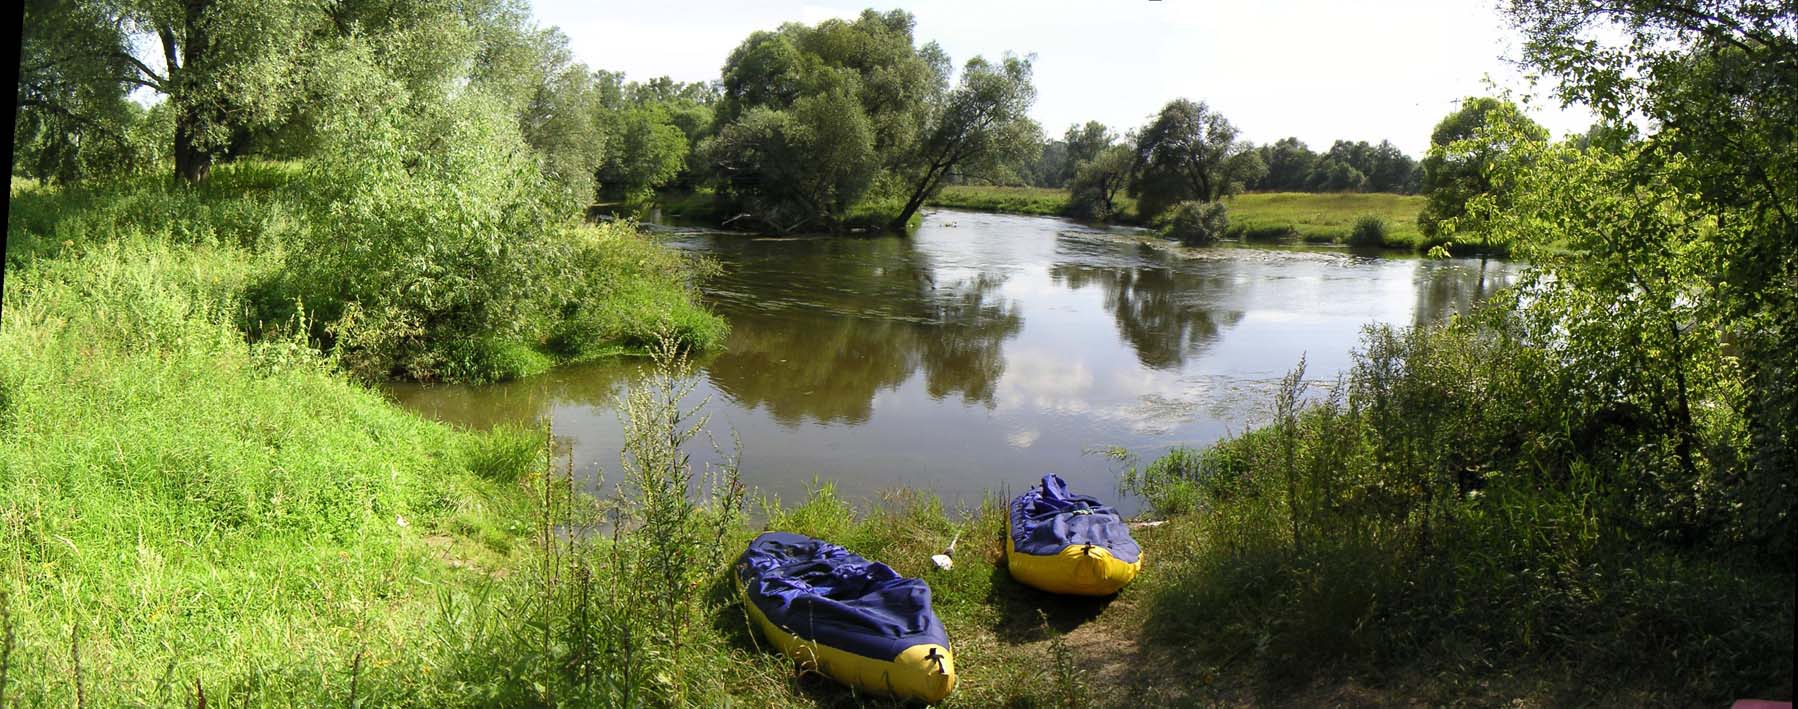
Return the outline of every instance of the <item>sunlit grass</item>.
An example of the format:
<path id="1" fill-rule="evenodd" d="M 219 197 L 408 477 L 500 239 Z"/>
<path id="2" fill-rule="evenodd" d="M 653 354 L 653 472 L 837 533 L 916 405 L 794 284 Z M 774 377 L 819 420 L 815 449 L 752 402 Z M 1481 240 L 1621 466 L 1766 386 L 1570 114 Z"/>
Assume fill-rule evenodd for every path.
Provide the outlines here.
<path id="1" fill-rule="evenodd" d="M 1226 198 L 1232 238 L 1254 241 L 1303 241 L 1309 243 L 1347 243 L 1357 218 L 1371 215 L 1384 220 L 1388 228 L 1381 245 L 1393 249 L 1422 250 L 1428 247 L 1415 222 L 1424 201 L 1422 196 L 1381 193 L 1249 193 Z M 953 185 L 944 188 L 929 204 L 946 208 L 1050 216 L 1068 215 L 1068 192 L 1064 189 L 975 185 Z M 1126 222 L 1135 220 L 1135 201 L 1120 196 L 1120 206 Z"/>

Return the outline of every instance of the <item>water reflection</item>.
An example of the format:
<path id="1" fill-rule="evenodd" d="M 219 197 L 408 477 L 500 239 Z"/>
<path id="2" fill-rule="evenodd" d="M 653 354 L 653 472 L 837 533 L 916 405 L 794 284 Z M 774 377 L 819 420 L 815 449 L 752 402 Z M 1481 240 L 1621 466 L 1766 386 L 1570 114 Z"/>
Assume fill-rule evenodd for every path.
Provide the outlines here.
<path id="1" fill-rule="evenodd" d="M 1455 313 L 1465 312 L 1476 303 L 1515 283 L 1517 272 L 1502 263 L 1483 259 L 1456 262 L 1440 261 L 1427 261 L 1420 264 L 1416 279 L 1416 303 L 1413 322 L 1417 324 L 1440 322 Z"/>
<path id="2" fill-rule="evenodd" d="M 710 382 L 745 408 L 765 408 L 775 420 L 792 427 L 807 420 L 857 425 L 870 419 L 874 397 L 882 391 L 895 389 L 922 367 L 928 395 L 937 399 L 959 394 L 961 401 L 992 406 L 997 382 L 1005 370 L 1002 342 L 1021 331 L 1023 320 L 1016 304 L 998 294 L 1006 276 L 982 272 L 961 280 L 942 282 L 910 240 L 886 240 L 796 244 L 786 258 L 762 258 L 745 254 L 727 262 L 730 275 L 714 285 L 717 306 L 734 327 L 724 352 L 709 362 L 706 372 Z M 862 247 L 844 252 L 842 243 Z"/>
<path id="3" fill-rule="evenodd" d="M 1164 266 L 1108 267 L 1069 263 L 1055 265 L 1049 272 L 1055 282 L 1072 289 L 1095 287 L 1104 290 L 1104 308 L 1114 316 L 1118 332 L 1133 348 L 1140 363 L 1153 369 L 1173 369 L 1182 366 L 1189 355 L 1197 354 L 1208 344 L 1216 340 L 1222 329 L 1242 320 L 1241 311 L 1219 310 L 1212 305 L 1221 299 L 1214 297 L 1230 289 L 1228 283 L 1193 271 Z"/>
<path id="4" fill-rule="evenodd" d="M 1271 397 L 1271 387 L 1303 354 L 1314 377 L 1329 379 L 1344 370 L 1364 324 L 1427 322 L 1461 311 L 1514 280 L 1515 268 L 1499 262 L 1391 258 L 1330 251 L 1219 248 L 1184 252 L 1146 246 L 1138 234 L 1101 232 L 1056 219 L 941 212 L 910 238 L 768 238 L 676 232 L 671 243 L 716 257 L 725 273 L 702 285 L 707 302 L 733 325 L 725 351 L 699 361 L 700 397 L 709 397 L 715 432 L 742 436 L 745 481 L 790 500 L 802 496 L 814 477 L 833 480 L 843 494 L 861 498 L 897 484 L 930 488 L 954 502 L 977 502 L 982 492 L 1021 488 L 1045 472 L 1057 472 L 1080 488 L 1111 490 L 1117 471 L 1085 449 L 1116 444 L 1150 457 L 1172 445 L 1201 445 L 1254 424 Z M 526 381 L 479 387 L 393 387 L 394 398 L 430 416 L 476 427 L 548 417 L 582 474 L 616 465 L 621 436 L 611 404 L 618 391 L 641 375 L 642 362 L 570 366 Z M 691 452 L 697 465 L 714 459 L 703 445 Z"/>

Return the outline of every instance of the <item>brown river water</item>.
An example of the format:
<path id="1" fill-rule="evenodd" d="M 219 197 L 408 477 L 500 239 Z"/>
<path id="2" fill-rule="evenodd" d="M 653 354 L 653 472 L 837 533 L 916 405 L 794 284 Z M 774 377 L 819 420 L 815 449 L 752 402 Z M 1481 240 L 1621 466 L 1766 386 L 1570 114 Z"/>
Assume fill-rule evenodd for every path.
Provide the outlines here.
<path id="1" fill-rule="evenodd" d="M 935 490 L 949 507 L 977 504 L 984 492 L 1017 494 L 1046 472 L 1060 473 L 1075 490 L 1113 497 L 1120 466 L 1093 450 L 1120 445 L 1147 460 L 1175 445 L 1200 446 L 1267 420 L 1278 380 L 1305 355 L 1310 379 L 1327 383 L 1350 366 L 1361 328 L 1375 322 L 1406 325 L 1444 318 L 1516 280 L 1516 265 L 1465 259 L 1434 260 L 1324 248 L 1295 249 L 1224 246 L 1192 251 L 1154 242 L 1139 231 L 1098 229 L 1054 218 L 943 211 L 930 214 L 912 237 L 761 237 L 693 232 L 672 234 L 669 244 L 717 258 L 725 272 L 703 285 L 705 300 L 733 327 L 725 351 L 699 360 L 694 405 L 704 398 L 714 439 L 728 448 L 732 431 L 742 442 L 741 473 L 745 483 L 790 503 L 800 501 L 817 480 L 834 483 L 839 494 L 861 502 L 901 485 Z M 640 376 L 643 364 L 629 361 L 570 366 L 519 381 L 479 386 L 392 386 L 388 394 L 407 408 L 446 422 L 477 428 L 547 420 L 579 474 L 591 482 L 617 477 L 621 433 L 613 399 Z M 691 446 L 696 464 L 718 459 L 710 444 Z M 1124 498 L 1119 506 L 1133 512 L 1139 503 Z"/>

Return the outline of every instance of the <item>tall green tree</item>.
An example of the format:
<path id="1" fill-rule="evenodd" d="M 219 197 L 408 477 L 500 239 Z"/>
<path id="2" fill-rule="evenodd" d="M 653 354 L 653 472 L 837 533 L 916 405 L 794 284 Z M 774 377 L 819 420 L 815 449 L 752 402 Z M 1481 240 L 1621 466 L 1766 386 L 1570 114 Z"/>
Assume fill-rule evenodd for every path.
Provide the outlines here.
<path id="1" fill-rule="evenodd" d="M 1030 59 L 1008 55 L 995 64 L 977 56 L 965 65 L 957 87 L 944 98 L 918 143 L 916 158 L 901 164 L 897 176 L 909 189 L 904 206 L 891 223 L 893 229 L 902 230 L 928 197 L 936 194 L 951 171 L 975 172 L 992 169 L 1008 160 L 1029 153 L 1041 140 L 1040 127 L 1026 115 L 1035 98 Z"/>
<path id="2" fill-rule="evenodd" d="M 814 26 L 787 24 L 772 32 L 754 32 L 726 58 L 716 109 L 716 137 L 706 142 L 703 153 L 723 196 L 756 221 L 778 229 L 841 227 L 850 206 L 861 202 L 877 181 L 863 178 L 892 172 L 917 160 L 918 142 L 930 130 L 932 111 L 942 103 L 948 72 L 947 57 L 934 45 L 914 46 L 913 17 L 902 11 L 882 13 L 868 10 L 852 21 L 829 20 Z M 868 137 L 867 150 L 860 149 L 863 134 Z"/>
<path id="3" fill-rule="evenodd" d="M 1212 202 L 1242 189 L 1244 175 L 1232 173 L 1232 157 L 1253 147 L 1238 140 L 1238 129 L 1223 116 L 1202 103 L 1177 98 L 1165 106 L 1139 134 L 1136 147 L 1139 170 L 1130 190 L 1138 199 L 1138 211 L 1146 219 L 1151 219 L 1172 205 L 1184 201 Z"/>
<path id="4" fill-rule="evenodd" d="M 1508 142 L 1473 140 L 1491 125 L 1517 126 L 1517 130 L 1503 132 L 1509 139 L 1539 142 L 1547 140 L 1547 131 L 1523 115 L 1515 103 L 1491 97 L 1466 98 L 1459 108 L 1438 123 L 1431 135 L 1431 148 L 1421 164 L 1421 190 L 1427 201 L 1417 218 L 1419 227 L 1427 235 L 1433 237 L 1445 232 L 1445 222 L 1465 215 L 1467 202 L 1477 196 L 1490 194 L 1503 199 L 1492 179 L 1492 166 L 1500 154 L 1513 146 Z M 1471 228 L 1461 227 L 1463 232 L 1472 232 Z"/>
<path id="5" fill-rule="evenodd" d="M 1096 158 L 1117 141 L 1117 135 L 1101 122 L 1089 121 L 1084 124 L 1070 125 L 1064 135 L 1066 147 L 1064 171 L 1067 177 L 1071 177 L 1077 170 L 1080 165 Z"/>
<path id="6" fill-rule="evenodd" d="M 35 128 L 47 124 L 31 114 L 57 116 L 65 134 L 78 130 L 85 139 L 97 141 L 118 133 L 125 89 L 143 87 L 166 96 L 173 109 L 174 127 L 171 146 L 177 175 L 192 182 L 206 177 L 214 160 L 227 149 L 236 130 L 275 122 L 291 105 L 306 33 L 324 17 L 307 4 L 291 0 L 132 0 L 112 2 L 34 0 L 28 4 L 21 49 L 21 107 Z M 138 46 L 147 47 L 147 55 L 139 56 Z"/>
<path id="7" fill-rule="evenodd" d="M 1271 144 L 1257 148 L 1268 171 L 1261 181 L 1255 185 L 1257 189 L 1281 191 L 1301 191 L 1306 189 L 1306 181 L 1312 171 L 1318 156 L 1303 142 L 1295 137 L 1288 137 Z"/>

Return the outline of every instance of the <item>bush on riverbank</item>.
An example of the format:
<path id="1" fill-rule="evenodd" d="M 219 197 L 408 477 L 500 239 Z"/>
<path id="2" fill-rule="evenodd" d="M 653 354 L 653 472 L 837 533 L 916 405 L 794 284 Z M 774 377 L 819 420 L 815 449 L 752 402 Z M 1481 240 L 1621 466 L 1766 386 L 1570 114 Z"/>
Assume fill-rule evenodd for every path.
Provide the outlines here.
<path id="1" fill-rule="evenodd" d="M 1205 246 L 1213 244 L 1225 234 L 1229 226 L 1227 211 L 1223 204 L 1216 202 L 1204 202 L 1188 201 L 1179 203 L 1170 209 L 1157 220 L 1159 233 L 1165 238 L 1175 240 L 1187 246 Z"/>
<path id="2" fill-rule="evenodd" d="M 1353 226 L 1346 243 L 1352 246 L 1379 246 L 1384 244 L 1388 237 L 1389 227 L 1386 221 L 1377 215 L 1368 214 L 1358 218 Z"/>
<path id="3" fill-rule="evenodd" d="M 1451 673 L 1467 684 L 1491 679 L 1481 667 L 1541 675 L 1575 693 L 1562 702 L 1719 702 L 1742 696 L 1790 696 L 1793 599 L 1791 560 L 1768 546 L 1737 541 L 1754 538 L 1753 519 L 1723 512 L 1750 488 L 1713 482 L 1708 500 L 1683 500 L 1660 492 L 1678 466 L 1666 457 L 1668 431 L 1614 409 L 1595 408 L 1589 394 L 1563 384 L 1574 372 L 1495 309 L 1437 330 L 1370 328 L 1349 376 L 1325 392 L 1309 392 L 1302 365 L 1282 383 L 1270 424 L 1197 454 L 1179 450 L 1125 479 L 1166 515 L 1200 511 L 1176 529 L 1192 553 L 1162 560 L 1170 582 L 1151 600 L 1149 628 L 1167 642 L 1203 637 L 1184 647 L 1204 667 L 1247 661 L 1264 688 L 1302 686 L 1332 671 L 1374 676 L 1418 671 Z M 1730 424 L 1717 422 L 1705 437 L 1727 434 Z"/>
<path id="4" fill-rule="evenodd" d="M 235 163 L 218 168 L 211 182 L 187 188 L 148 176 L 86 186 L 57 188 L 15 184 L 8 233 L 8 264 L 24 265 L 96 244 L 134 238 L 188 247 L 223 247 L 264 264 L 242 287 L 246 293 L 234 316 L 250 338 L 289 324 L 303 313 L 308 340 L 355 374 L 371 379 L 496 380 L 542 371 L 556 359 L 579 359 L 640 350 L 661 332 L 671 332 L 687 346 L 703 350 L 721 345 L 725 323 L 696 303 L 690 281 L 706 266 L 663 248 L 623 224 L 586 227 L 541 212 L 514 196 L 520 188 L 512 178 L 455 179 L 400 175 L 356 180 L 322 165 Z"/>

